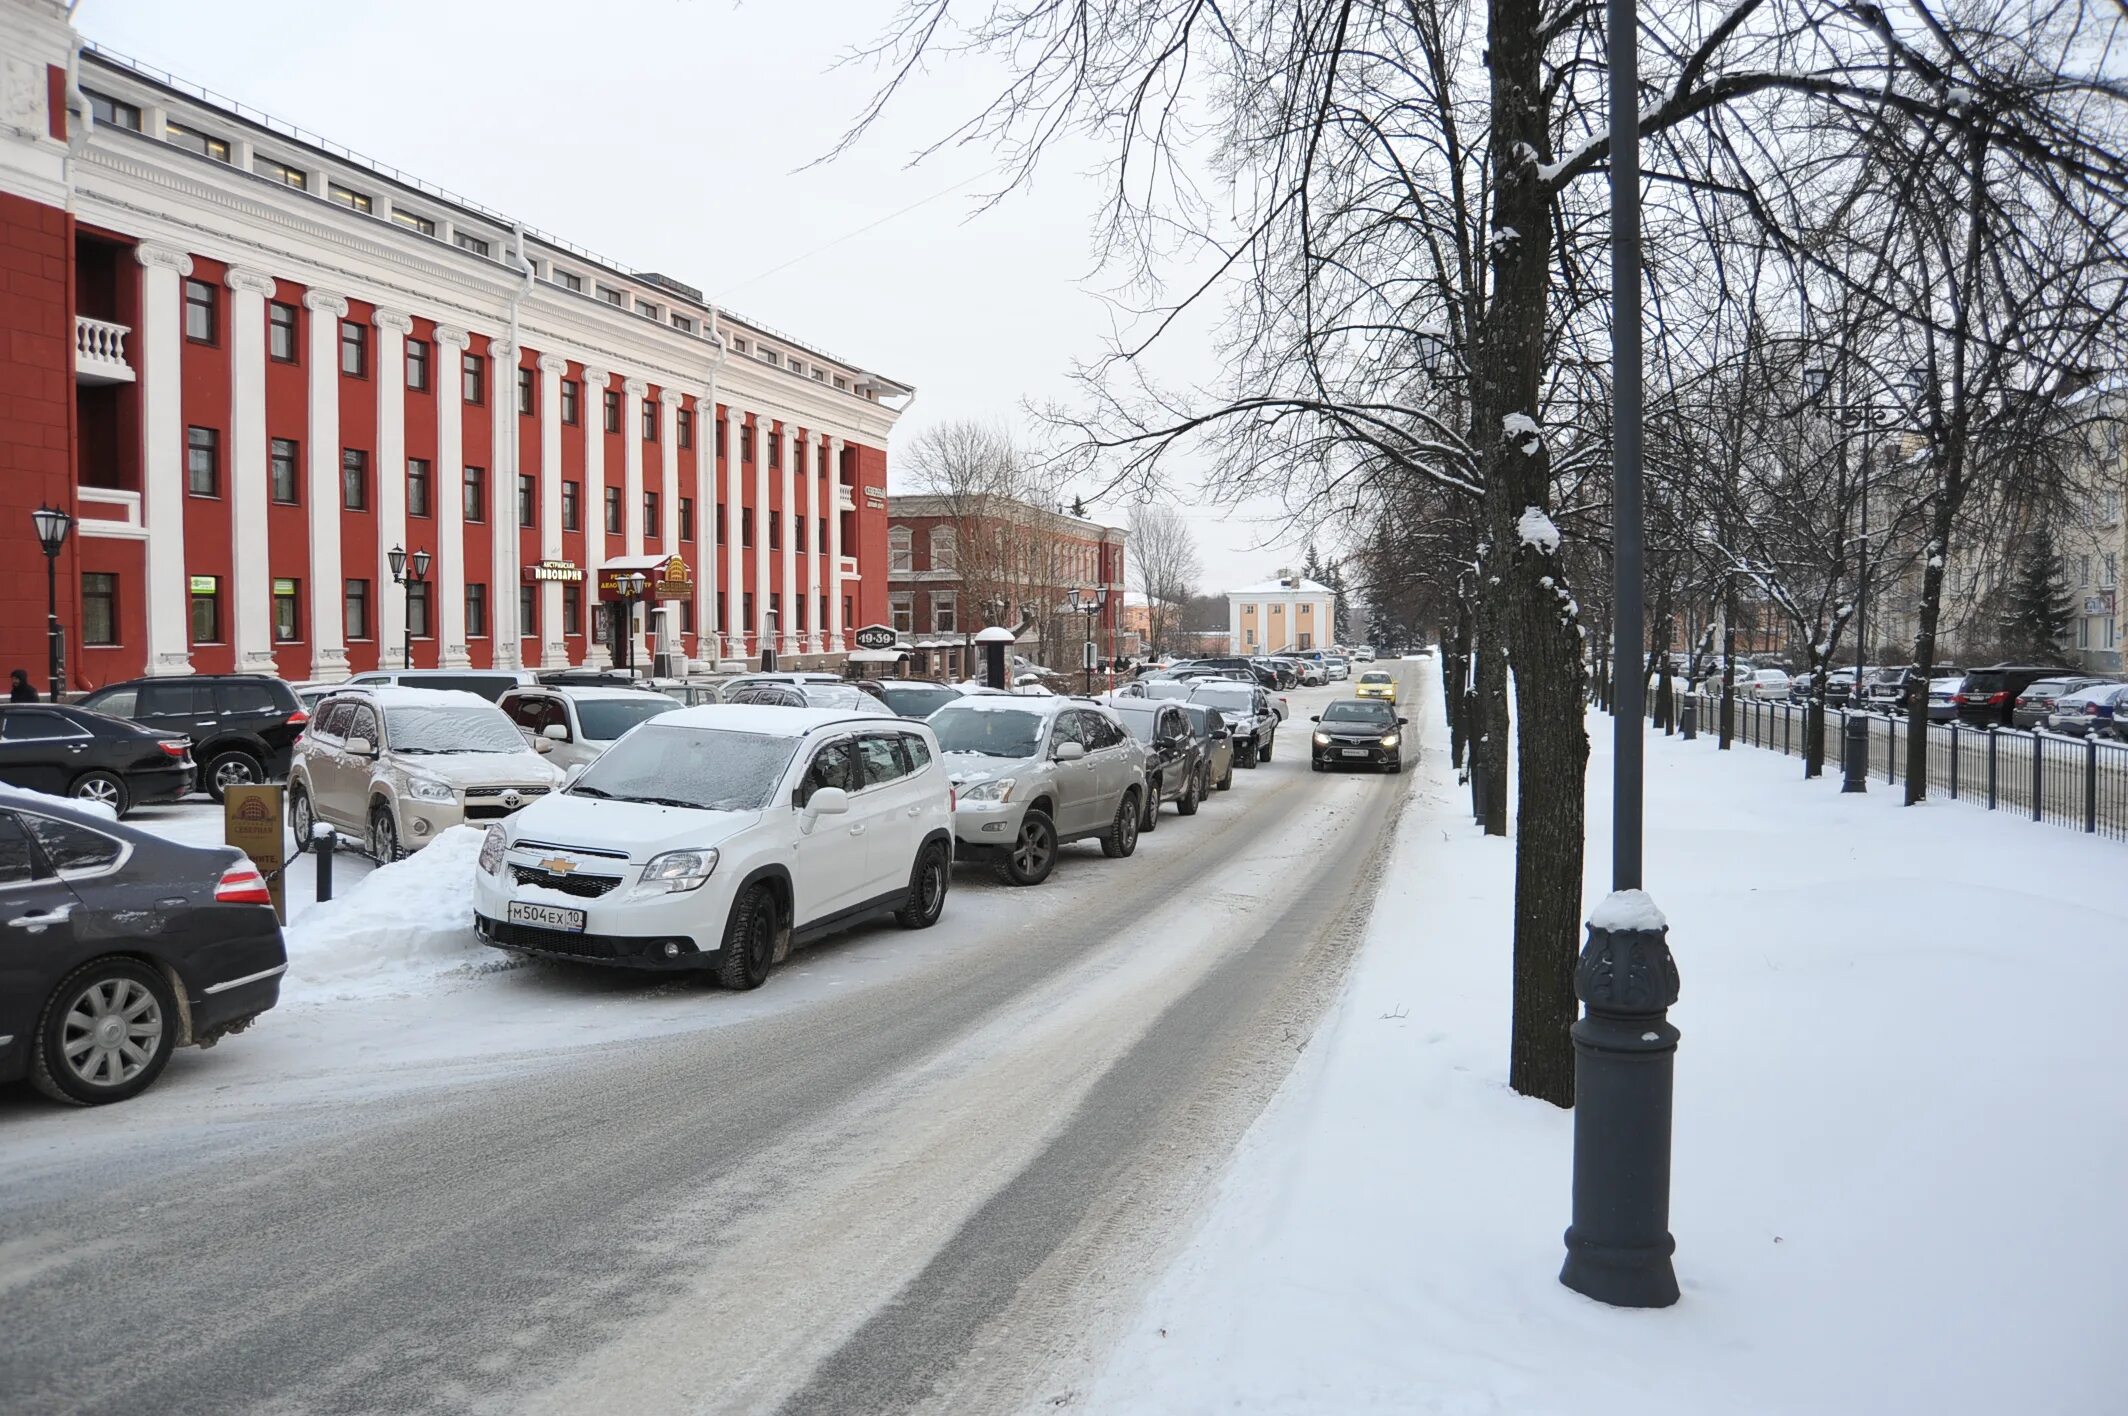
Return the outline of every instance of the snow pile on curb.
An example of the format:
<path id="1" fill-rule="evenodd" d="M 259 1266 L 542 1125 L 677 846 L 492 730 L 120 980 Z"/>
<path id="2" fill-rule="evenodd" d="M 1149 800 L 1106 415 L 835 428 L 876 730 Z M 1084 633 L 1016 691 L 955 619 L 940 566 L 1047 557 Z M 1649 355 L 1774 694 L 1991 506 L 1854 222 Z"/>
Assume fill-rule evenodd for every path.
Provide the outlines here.
<path id="1" fill-rule="evenodd" d="M 465 826 L 449 829 L 416 854 L 374 870 L 332 901 L 309 906 L 285 930 L 290 963 L 285 995 L 293 1002 L 411 993 L 440 973 L 501 957 L 477 940 L 472 928 L 472 883 L 485 833 L 481 828 Z"/>

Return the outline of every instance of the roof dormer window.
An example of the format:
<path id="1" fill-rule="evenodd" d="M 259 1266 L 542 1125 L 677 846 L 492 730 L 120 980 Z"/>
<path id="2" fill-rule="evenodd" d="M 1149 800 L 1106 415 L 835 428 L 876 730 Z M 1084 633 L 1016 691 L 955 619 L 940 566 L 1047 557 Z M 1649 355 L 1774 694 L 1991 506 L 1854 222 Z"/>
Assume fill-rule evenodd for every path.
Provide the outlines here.
<path id="1" fill-rule="evenodd" d="M 230 162 L 231 153 L 230 144 L 225 140 L 173 122 L 165 122 L 165 140 L 174 145 L 224 163 Z"/>

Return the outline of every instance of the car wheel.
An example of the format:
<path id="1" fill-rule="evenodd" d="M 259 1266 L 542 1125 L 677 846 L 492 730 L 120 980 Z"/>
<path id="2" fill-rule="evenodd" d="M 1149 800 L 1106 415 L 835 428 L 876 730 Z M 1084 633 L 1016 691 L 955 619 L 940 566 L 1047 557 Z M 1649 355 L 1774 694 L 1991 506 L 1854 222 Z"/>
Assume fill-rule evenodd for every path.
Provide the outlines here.
<path id="1" fill-rule="evenodd" d="M 1403 770 L 1403 762 L 1400 753 L 1391 759 L 1386 768 L 1390 774 L 1401 774 Z"/>
<path id="2" fill-rule="evenodd" d="M 40 1092 L 55 1100 L 78 1105 L 92 1105 L 127 1100 L 152 1084 L 166 1063 L 175 1041 L 177 1012 L 169 984 L 158 971 L 133 959 L 113 958 L 90 962 L 69 974 L 54 991 L 44 1011 L 36 1037 L 32 1081 Z"/>
<path id="3" fill-rule="evenodd" d="M 1147 792 L 1140 818 L 1140 834 L 1149 834 L 1157 830 L 1162 792 L 1160 779 L 1156 778 L 1148 779 Z"/>
<path id="4" fill-rule="evenodd" d="M 773 965 L 780 922 L 776 899 L 768 885 L 758 883 L 747 887 L 734 902 L 722 943 L 717 971 L 718 980 L 726 989 L 745 990 L 758 987 L 766 979 Z"/>
<path id="5" fill-rule="evenodd" d="M 402 856 L 395 823 L 389 806 L 381 802 L 373 806 L 370 814 L 366 845 L 368 855 L 380 865 L 399 860 Z"/>
<path id="6" fill-rule="evenodd" d="M 1265 763 L 1271 762 L 1273 758 L 1273 751 L 1274 740 L 1265 742 L 1260 751 L 1260 760 Z"/>
<path id="7" fill-rule="evenodd" d="M 997 867 L 997 875 L 1006 883 L 1017 886 L 1031 886 L 1041 883 L 1052 871 L 1057 855 L 1056 831 L 1048 813 L 1031 808 L 1023 814 L 1019 830 Z"/>
<path id="8" fill-rule="evenodd" d="M 212 800 L 219 802 L 223 800 L 226 789 L 230 787 L 257 784 L 265 779 L 262 765 L 249 754 L 241 751 L 228 751 L 218 755 L 210 761 L 204 775 L 205 790 Z"/>
<path id="9" fill-rule="evenodd" d="M 928 928 L 938 920 L 942 912 L 951 871 L 949 850 L 943 842 L 934 840 L 925 844 L 919 852 L 912 871 L 909 895 L 904 905 L 896 911 L 895 919 L 904 928 L 917 929 Z"/>
<path id="10" fill-rule="evenodd" d="M 1119 804 L 1110 829 L 1099 839 L 1105 856 L 1112 858 L 1128 857 L 1134 852 L 1139 833 L 1140 809 L 1138 793 L 1134 789 L 1125 791 Z"/>
<path id="11" fill-rule="evenodd" d="M 1315 772 L 1322 772 L 1326 770 L 1326 765 L 1323 760 L 1319 758 L 1311 757 L 1311 770 Z"/>
<path id="12" fill-rule="evenodd" d="M 76 779 L 68 793 L 76 799 L 110 806 L 117 816 L 123 817 L 129 809 L 129 794 L 122 779 L 111 773 L 103 771 L 91 771 Z"/>
<path id="13" fill-rule="evenodd" d="M 1259 751 L 1259 745 L 1253 738 L 1241 751 L 1241 759 L 1238 765 L 1244 769 L 1253 769 L 1257 766 Z"/>
<path id="14" fill-rule="evenodd" d="M 316 822 L 315 813 L 305 790 L 299 786 L 292 786 L 289 795 L 289 809 L 290 829 L 294 839 L 294 849 L 298 854 L 307 851 L 313 847 L 313 833 Z"/>
<path id="15" fill-rule="evenodd" d="M 1234 784 L 1234 764 L 1231 752 L 1230 757 L 1225 771 L 1217 787 L 1221 791 L 1227 791 L 1232 789 Z"/>
<path id="16" fill-rule="evenodd" d="M 1202 795 L 1201 774 L 1193 772 L 1182 796 L 1177 799 L 1177 810 L 1179 815 L 1187 817 L 1196 814 Z"/>

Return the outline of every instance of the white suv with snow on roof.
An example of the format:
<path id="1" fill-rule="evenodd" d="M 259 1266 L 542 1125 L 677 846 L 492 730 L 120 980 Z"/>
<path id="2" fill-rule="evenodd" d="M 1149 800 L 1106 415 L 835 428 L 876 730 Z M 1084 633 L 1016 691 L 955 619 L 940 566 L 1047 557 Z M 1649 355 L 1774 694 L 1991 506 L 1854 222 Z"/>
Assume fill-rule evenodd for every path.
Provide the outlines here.
<path id="1" fill-rule="evenodd" d="M 756 987 L 794 945 L 887 913 L 909 928 L 927 928 L 940 914 L 951 875 L 951 790 L 934 735 L 924 724 L 865 711 L 720 704 L 681 709 L 646 721 L 613 745 L 564 790 L 489 828 L 474 882 L 475 926 L 484 942 L 511 951 L 640 969 L 713 971 L 727 987 Z"/>

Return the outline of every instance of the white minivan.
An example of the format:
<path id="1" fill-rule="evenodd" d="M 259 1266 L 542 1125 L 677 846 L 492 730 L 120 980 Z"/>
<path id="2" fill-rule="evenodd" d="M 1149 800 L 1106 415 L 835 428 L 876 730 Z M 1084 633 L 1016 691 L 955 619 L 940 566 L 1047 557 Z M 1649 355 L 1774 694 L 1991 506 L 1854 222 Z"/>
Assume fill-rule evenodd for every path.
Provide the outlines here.
<path id="1" fill-rule="evenodd" d="M 476 929 L 485 942 L 506 950 L 640 969 L 713 971 L 727 987 L 755 988 L 794 945 L 887 913 L 909 928 L 928 928 L 941 914 L 952 862 L 951 791 L 933 732 L 922 723 L 860 711 L 717 704 L 677 710 L 644 721 L 590 764 L 566 789 L 534 804 L 487 832 L 474 884 Z"/>

